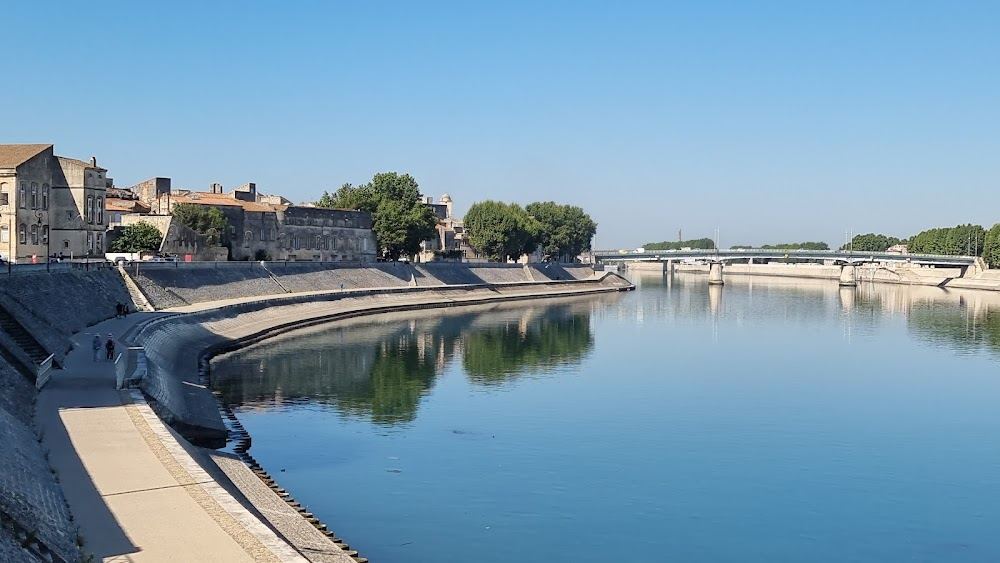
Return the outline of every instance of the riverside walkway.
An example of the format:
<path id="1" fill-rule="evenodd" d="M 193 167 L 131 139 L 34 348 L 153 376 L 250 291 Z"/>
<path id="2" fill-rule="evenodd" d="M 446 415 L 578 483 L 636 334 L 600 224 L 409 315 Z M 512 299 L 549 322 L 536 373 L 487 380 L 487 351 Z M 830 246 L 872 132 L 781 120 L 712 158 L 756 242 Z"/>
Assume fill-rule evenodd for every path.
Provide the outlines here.
<path id="1" fill-rule="evenodd" d="M 278 508 L 265 507 L 269 494 L 256 495 L 247 488 L 237 487 L 245 498 L 255 498 L 249 510 L 220 484 L 194 458 L 205 458 L 154 414 L 139 391 L 116 391 L 113 362 L 102 359 L 94 361 L 91 342 L 95 333 L 105 340 L 112 333 L 122 352 L 139 323 L 158 317 L 235 307 L 232 314 L 199 323 L 210 333 L 235 340 L 283 327 L 320 322 L 340 314 L 359 314 L 416 308 L 588 294 L 598 291 L 618 291 L 635 287 L 623 280 L 608 286 L 560 287 L 558 294 L 527 284 L 475 289 L 468 295 L 442 288 L 413 293 L 382 288 L 241 298 L 200 303 L 156 313 L 132 313 L 125 319 L 107 319 L 72 336 L 73 348 L 39 395 L 34 419 L 80 531 L 84 552 L 107 562 L 228 561 L 354 563 L 354 559 L 324 538 L 309 538 L 288 521 L 306 522 L 293 512 L 282 525 Z M 343 295 L 349 300 L 288 302 L 288 298 L 319 297 L 325 294 Z M 267 301 L 277 307 L 240 312 L 239 305 Z M 227 459 L 218 467 L 236 481 L 239 473 Z M 293 540 L 300 550 L 294 548 L 273 530 Z M 256 515 L 264 516 L 271 524 L 266 526 Z"/>
<path id="2" fill-rule="evenodd" d="M 85 554 L 94 554 L 96 560 L 115 562 L 206 561 L 247 562 L 302 562 L 307 561 L 224 490 L 188 455 L 183 442 L 155 416 L 140 394 L 116 390 L 113 364 L 100 349 L 100 361 L 94 361 L 90 343 L 95 332 L 104 340 L 112 333 L 123 350 L 123 337 L 137 323 L 156 313 L 133 313 L 126 319 L 108 319 L 73 336 L 74 349 L 66 356 L 62 370 L 56 372 L 39 396 L 35 418 L 52 466 L 57 475 L 79 529 Z"/>

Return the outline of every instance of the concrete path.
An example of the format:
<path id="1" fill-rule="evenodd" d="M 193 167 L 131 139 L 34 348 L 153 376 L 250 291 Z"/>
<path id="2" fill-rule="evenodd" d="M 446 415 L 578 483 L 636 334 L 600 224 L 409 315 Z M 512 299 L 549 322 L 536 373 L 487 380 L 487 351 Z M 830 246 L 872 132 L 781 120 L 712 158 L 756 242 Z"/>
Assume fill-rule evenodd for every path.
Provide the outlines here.
<path id="1" fill-rule="evenodd" d="M 110 319 L 73 336 L 74 348 L 40 394 L 36 409 L 36 424 L 43 436 L 43 445 L 49 452 L 49 461 L 59 479 L 83 539 L 85 554 L 94 554 L 96 560 L 148 562 L 171 561 L 215 561 L 238 562 L 265 561 L 302 561 L 306 560 L 225 492 L 187 455 L 181 440 L 154 415 L 140 394 L 116 391 L 113 362 L 102 359 L 94 362 L 90 344 L 95 332 L 104 340 L 112 333 L 117 341 L 137 322 L 149 318 L 149 314 L 136 313 L 125 319 Z"/>

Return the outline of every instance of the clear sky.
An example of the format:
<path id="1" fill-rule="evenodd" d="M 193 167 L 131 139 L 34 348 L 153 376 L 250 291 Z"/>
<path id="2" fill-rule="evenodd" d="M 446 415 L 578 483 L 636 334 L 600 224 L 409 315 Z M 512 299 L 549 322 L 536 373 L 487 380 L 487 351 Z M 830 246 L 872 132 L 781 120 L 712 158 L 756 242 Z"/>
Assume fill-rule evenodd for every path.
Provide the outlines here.
<path id="1" fill-rule="evenodd" d="M 1000 1 L 617 1 L 389 2 L 358 0 L 351 2 L 8 2 L 0 44 L 0 143 L 54 142 L 57 154 L 78 158 L 96 157 L 121 187 L 155 176 L 170 176 L 176 188 L 206 190 L 213 181 L 230 188 L 252 180 L 263 191 L 306 202 L 346 182 L 363 183 L 382 170 L 412 173 L 427 195 L 451 194 L 461 215 L 472 202 L 495 198 L 523 204 L 548 199 L 581 206 L 598 222 L 599 248 L 633 247 L 653 241 L 710 236 L 719 227 L 722 245 L 822 240 L 838 246 L 847 229 L 906 237 L 926 228 L 969 222 L 991 225 L 1000 220 Z"/>

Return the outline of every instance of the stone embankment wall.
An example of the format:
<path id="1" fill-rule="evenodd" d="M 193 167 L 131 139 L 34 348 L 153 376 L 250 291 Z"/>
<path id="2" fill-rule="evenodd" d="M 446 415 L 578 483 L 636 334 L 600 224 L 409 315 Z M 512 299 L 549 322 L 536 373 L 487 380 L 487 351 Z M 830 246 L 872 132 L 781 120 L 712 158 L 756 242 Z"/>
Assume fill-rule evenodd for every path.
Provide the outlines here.
<path id="1" fill-rule="evenodd" d="M 50 549 L 66 561 L 79 561 L 80 555 L 76 545 L 76 531 L 63 493 L 47 462 L 45 453 L 33 426 L 32 420 L 36 391 L 32 382 L 6 362 L 0 359 L 0 462 L 0 511 L 15 521 L 24 530 L 31 532 Z M 21 543 L 7 526 L 0 526 L 0 561 L 38 561 L 20 547 Z"/>
<path id="2" fill-rule="evenodd" d="M 116 303 L 126 303 L 132 310 L 136 308 L 119 272 L 111 267 L 98 270 L 85 271 L 73 270 L 47 273 L 43 272 L 0 277 L 0 305 L 18 321 L 59 363 L 71 347 L 70 336 L 88 326 L 114 316 Z"/>
<path id="3" fill-rule="evenodd" d="M 602 278 L 583 281 L 564 281 L 479 285 L 385 288 L 305 294 L 286 294 L 184 314 L 170 315 L 149 322 L 138 331 L 135 342 L 145 347 L 147 371 L 141 386 L 152 399 L 158 414 L 192 442 L 208 446 L 221 446 L 227 434 L 214 397 L 203 384 L 199 365 L 204 354 L 230 349 L 301 327 L 374 313 L 473 304 L 486 302 L 620 291 L 634 288 L 630 283 L 611 273 Z"/>
<path id="4" fill-rule="evenodd" d="M 151 304 L 158 310 L 219 300 L 290 293 L 347 289 L 391 288 L 493 283 L 518 283 L 553 280 L 581 280 L 593 277 L 593 271 L 589 265 L 549 264 L 525 266 L 513 264 L 459 264 L 439 263 L 419 264 L 397 263 L 353 264 L 294 262 L 220 262 L 216 263 L 164 263 L 131 265 L 127 271 Z"/>

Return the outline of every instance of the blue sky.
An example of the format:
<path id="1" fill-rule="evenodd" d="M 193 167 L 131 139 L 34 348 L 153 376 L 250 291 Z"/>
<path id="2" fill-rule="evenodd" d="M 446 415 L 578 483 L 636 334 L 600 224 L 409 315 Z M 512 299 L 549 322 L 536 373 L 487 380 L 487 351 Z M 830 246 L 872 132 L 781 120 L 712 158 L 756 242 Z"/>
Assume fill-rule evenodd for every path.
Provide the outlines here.
<path id="1" fill-rule="evenodd" d="M 460 214 L 474 201 L 497 199 L 522 203 L 548 199 L 581 206 L 598 222 L 598 247 L 630 247 L 653 241 L 710 236 L 718 227 L 723 245 L 820 240 L 839 245 L 846 229 L 906 236 L 932 226 L 1000 222 L 1000 2 L 900 1 L 620 2 L 303 2 L 288 6 L 272 2 L 163 2 L 13 3 L 5 8 L 5 33 L 0 36 L 0 54 L 5 76 L 0 94 L 0 143 L 51 142 L 62 156 L 97 158 L 121 187 L 155 176 L 170 176 L 175 187 L 204 190 L 214 181 L 229 188 L 253 180 L 260 190 L 305 202 L 346 182 L 363 183 L 379 171 L 410 172 L 428 195 L 452 194 Z"/>

